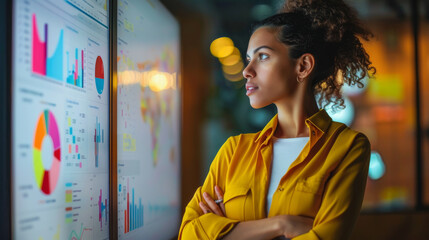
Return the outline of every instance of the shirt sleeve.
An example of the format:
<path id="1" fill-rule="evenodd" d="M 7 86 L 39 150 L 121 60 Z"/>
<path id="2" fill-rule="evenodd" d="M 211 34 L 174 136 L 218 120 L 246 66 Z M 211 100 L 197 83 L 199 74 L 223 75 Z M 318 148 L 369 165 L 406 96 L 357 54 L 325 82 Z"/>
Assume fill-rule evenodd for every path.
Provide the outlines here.
<path id="1" fill-rule="evenodd" d="M 326 183 L 324 195 L 320 209 L 314 220 L 313 229 L 307 233 L 294 238 L 292 240 L 319 240 L 323 239 L 338 240 L 342 240 L 349 239 L 353 228 L 360 212 L 364 194 L 368 172 L 371 149 L 370 144 L 366 136 L 362 134 L 358 134 L 355 139 L 353 145 L 337 168 L 333 173 L 330 180 Z"/>
<path id="2" fill-rule="evenodd" d="M 203 199 L 202 194 L 206 192 L 213 197 L 215 196 L 214 190 L 214 186 L 218 185 L 221 189 L 225 190 L 225 178 L 229 163 L 235 148 L 234 138 L 230 137 L 224 144 L 218 152 L 210 167 L 210 169 L 203 186 L 199 187 L 191 200 L 186 207 L 179 233 L 178 239 L 217 239 L 222 237 L 228 233 L 239 221 L 219 216 L 213 213 L 203 214 L 203 213 L 199 206 L 199 202 L 203 201 L 205 203 Z"/>

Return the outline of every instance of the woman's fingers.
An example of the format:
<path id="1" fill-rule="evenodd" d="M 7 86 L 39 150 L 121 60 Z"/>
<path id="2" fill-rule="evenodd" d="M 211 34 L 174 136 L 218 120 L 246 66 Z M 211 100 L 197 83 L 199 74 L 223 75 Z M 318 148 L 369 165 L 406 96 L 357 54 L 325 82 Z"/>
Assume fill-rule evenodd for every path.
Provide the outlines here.
<path id="1" fill-rule="evenodd" d="M 217 196 L 218 201 L 219 200 L 222 200 L 222 201 L 218 204 L 223 213 L 224 216 L 226 216 L 225 206 L 223 200 L 224 198 L 223 193 L 223 192 L 216 184 L 215 188 L 215 192 Z"/>
<path id="2" fill-rule="evenodd" d="M 219 206 L 218 206 L 210 195 L 205 192 L 204 191 L 203 196 L 206 201 L 207 205 L 211 211 L 211 212 L 215 213 L 215 214 L 220 216 L 224 216 L 223 212 L 222 211 Z"/>
<path id="3" fill-rule="evenodd" d="M 204 214 L 206 214 L 210 212 L 211 212 L 209 208 L 208 209 L 207 205 L 202 202 L 199 202 L 199 205 Z"/>

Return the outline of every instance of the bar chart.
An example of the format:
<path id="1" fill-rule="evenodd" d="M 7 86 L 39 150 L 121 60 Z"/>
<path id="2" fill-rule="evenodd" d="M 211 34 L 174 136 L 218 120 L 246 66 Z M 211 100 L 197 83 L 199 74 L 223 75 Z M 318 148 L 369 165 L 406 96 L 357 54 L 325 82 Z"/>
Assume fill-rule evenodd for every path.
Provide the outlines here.
<path id="1" fill-rule="evenodd" d="M 67 83 L 73 85 L 77 87 L 83 88 L 84 86 L 84 54 L 84 49 L 79 52 L 78 48 L 75 48 L 75 51 L 74 58 L 72 61 L 71 67 L 70 68 L 70 63 L 69 61 L 70 55 L 69 51 L 66 51 L 67 61 Z M 80 60 L 80 65 L 79 62 L 79 58 Z"/>
<path id="2" fill-rule="evenodd" d="M 143 216 L 144 212 L 143 210 L 143 206 L 141 202 L 141 198 L 139 198 L 138 206 L 137 204 L 134 200 L 134 188 L 132 188 L 132 190 L 131 203 L 130 200 L 129 183 L 129 179 L 127 179 L 126 195 L 127 208 L 124 212 L 124 234 L 144 226 L 144 220 Z"/>
<path id="3" fill-rule="evenodd" d="M 71 100 L 67 100 L 65 115 L 65 134 L 64 138 L 66 147 L 64 154 L 64 158 L 66 162 L 67 167 L 77 168 L 81 169 L 85 167 L 87 163 L 86 160 L 86 135 L 85 124 L 87 120 L 86 114 L 81 107 L 81 103 L 76 101 Z"/>
<path id="4" fill-rule="evenodd" d="M 96 117 L 96 121 L 94 133 L 94 147 L 95 163 L 95 167 L 98 168 L 99 164 L 99 157 L 100 147 L 100 143 L 104 143 L 104 129 L 101 129 L 99 119 L 98 121 L 98 117 Z"/>
<path id="5" fill-rule="evenodd" d="M 106 210 L 107 204 L 107 198 L 104 199 L 104 201 L 103 203 L 102 196 L 102 189 L 100 189 L 100 194 L 98 200 L 99 216 L 100 228 L 102 231 L 103 221 L 103 216 L 104 214 L 105 223 L 107 223 L 107 208 Z"/>

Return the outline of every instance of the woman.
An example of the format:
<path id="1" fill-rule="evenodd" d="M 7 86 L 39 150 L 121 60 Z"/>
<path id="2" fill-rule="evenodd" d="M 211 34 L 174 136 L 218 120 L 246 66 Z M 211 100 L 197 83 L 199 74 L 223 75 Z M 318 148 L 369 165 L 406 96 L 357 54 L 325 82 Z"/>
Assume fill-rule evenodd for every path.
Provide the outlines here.
<path id="1" fill-rule="evenodd" d="M 274 103 L 279 113 L 257 134 L 243 134 L 229 138 L 219 151 L 213 162 L 203 186 L 198 189 L 186 208 L 178 239 L 272 239 L 278 237 L 298 239 L 348 239 L 361 208 L 369 164 L 370 144 L 366 136 L 332 120 L 323 109 L 319 110 L 314 96 L 320 96 L 319 104 L 333 102 L 340 107 L 344 106 L 340 90 L 343 82 L 362 87 L 361 81 L 369 72 L 376 73 L 358 37 L 368 40 L 370 33 L 361 27 L 354 12 L 340 0 L 291 0 L 285 7 L 284 12 L 268 18 L 257 24 L 249 41 L 247 56 L 248 65 L 242 73 L 247 80 L 246 93 L 253 108 L 260 108 Z"/>

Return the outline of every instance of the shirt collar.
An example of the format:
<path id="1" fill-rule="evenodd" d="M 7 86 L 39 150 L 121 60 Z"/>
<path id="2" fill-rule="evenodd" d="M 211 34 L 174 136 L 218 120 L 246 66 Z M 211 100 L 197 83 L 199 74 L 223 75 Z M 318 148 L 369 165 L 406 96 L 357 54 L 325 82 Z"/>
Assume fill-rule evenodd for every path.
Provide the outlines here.
<path id="1" fill-rule="evenodd" d="M 323 134 L 326 133 L 332 121 L 331 117 L 330 117 L 323 108 L 316 113 L 310 117 L 305 120 L 305 122 L 310 131 L 310 136 L 311 148 Z M 262 141 L 265 146 L 272 137 L 278 124 L 278 115 L 276 114 L 264 128 L 260 133 L 255 142 Z"/>

